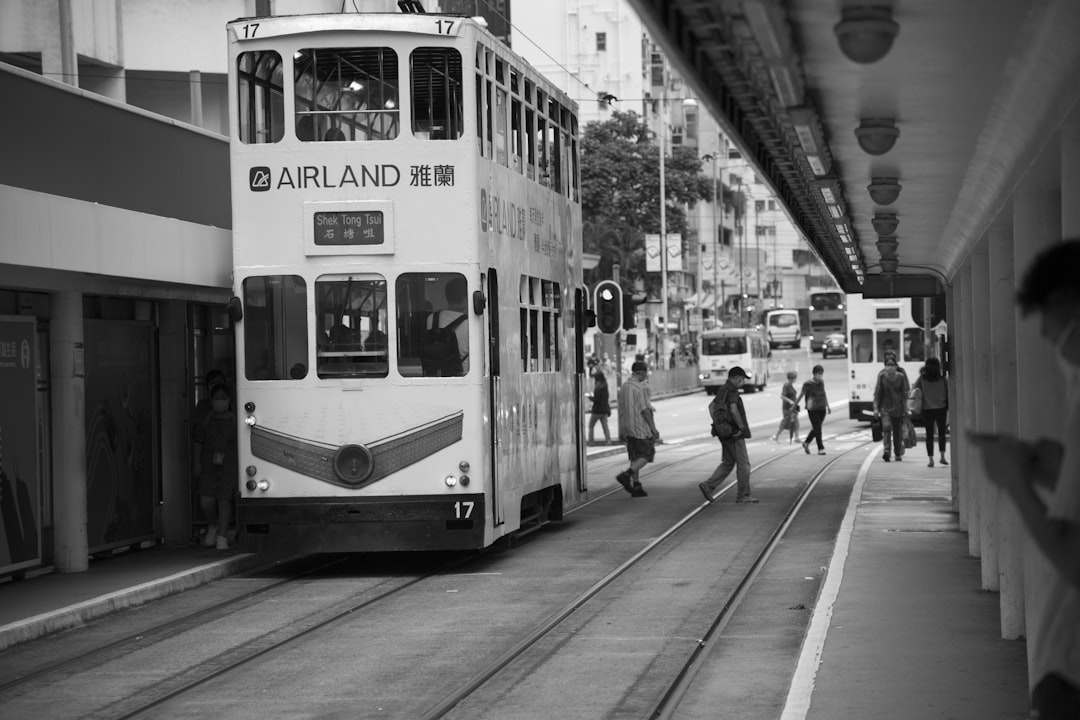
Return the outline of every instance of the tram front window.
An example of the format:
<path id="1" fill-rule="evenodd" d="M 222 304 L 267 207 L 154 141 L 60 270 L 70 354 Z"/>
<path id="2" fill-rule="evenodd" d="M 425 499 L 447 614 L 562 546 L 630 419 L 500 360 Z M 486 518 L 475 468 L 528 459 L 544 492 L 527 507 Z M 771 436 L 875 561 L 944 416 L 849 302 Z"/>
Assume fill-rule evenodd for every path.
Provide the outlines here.
<path id="1" fill-rule="evenodd" d="M 380 275 L 319 277 L 315 285 L 317 329 L 317 373 L 320 378 L 343 378 L 386 377 L 388 373 L 388 326 L 386 281 Z"/>
<path id="2" fill-rule="evenodd" d="M 298 51 L 293 57 L 295 109 L 295 131 L 298 139 L 305 142 L 390 140 L 397 137 L 399 130 L 399 84 L 397 55 L 392 49 L 383 47 L 363 48 L 311 48 Z"/>
<path id="3" fill-rule="evenodd" d="M 398 371 L 404 377 L 458 377 L 467 375 L 470 367 L 469 356 L 468 291 L 466 277 L 457 273 L 406 273 L 398 277 L 395 294 L 396 300 Z"/>
<path id="4" fill-rule="evenodd" d="M 246 278 L 243 283 L 244 301 L 244 319 L 245 375 L 248 380 L 283 380 L 304 378 L 307 374 L 307 317 L 306 284 L 303 278 L 296 276 L 259 276 Z"/>

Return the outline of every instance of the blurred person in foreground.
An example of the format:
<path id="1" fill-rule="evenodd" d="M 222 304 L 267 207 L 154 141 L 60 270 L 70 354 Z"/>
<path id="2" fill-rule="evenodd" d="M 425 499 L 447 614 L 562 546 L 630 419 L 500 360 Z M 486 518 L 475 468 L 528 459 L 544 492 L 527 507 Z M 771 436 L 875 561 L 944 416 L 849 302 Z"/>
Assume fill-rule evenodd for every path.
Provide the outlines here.
<path id="1" fill-rule="evenodd" d="M 1028 617 L 1033 619 L 1029 628 L 1032 718 L 1051 720 L 1080 718 L 1080 239 L 1071 239 L 1039 253 L 1025 275 L 1017 299 L 1023 314 L 1039 314 L 1042 335 L 1054 349 L 1065 380 L 1068 413 L 1064 434 L 1066 445 L 1045 438 L 1031 443 L 1012 436 L 968 433 L 975 447 L 981 451 L 986 476 L 1009 496 L 1019 513 L 1030 541 L 1037 547 L 1052 569 L 1052 580 L 1035 601 L 1040 604 Z M 1039 486 L 1046 492 L 1042 496 L 1035 488 Z"/>

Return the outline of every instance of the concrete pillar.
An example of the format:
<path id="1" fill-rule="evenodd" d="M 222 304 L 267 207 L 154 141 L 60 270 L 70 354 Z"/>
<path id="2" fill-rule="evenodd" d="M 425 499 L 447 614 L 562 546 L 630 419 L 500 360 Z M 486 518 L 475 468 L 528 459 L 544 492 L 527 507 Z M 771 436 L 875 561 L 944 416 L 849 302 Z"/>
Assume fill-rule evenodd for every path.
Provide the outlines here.
<path id="1" fill-rule="evenodd" d="M 1061 197 L 1077 199 L 1080 190 L 1080 105 L 1076 105 L 1072 110 L 1063 124 L 1060 132 L 1061 138 Z M 1080 238 L 1080 202 L 1061 202 L 1062 222 L 1062 238 Z"/>
<path id="2" fill-rule="evenodd" d="M 962 267 L 957 277 L 958 293 L 958 315 L 952 329 L 955 337 L 957 381 L 961 390 L 958 418 L 965 419 L 954 424 L 958 427 L 964 427 L 975 415 L 975 380 L 973 337 L 973 325 L 972 264 L 970 258 Z M 964 432 L 959 432 L 957 436 L 960 493 L 961 497 L 961 526 L 968 534 L 969 553 L 978 558 L 981 551 L 981 536 L 980 513 L 977 479 L 972 472 L 971 447 Z"/>
<path id="3" fill-rule="evenodd" d="M 991 432 L 993 428 L 995 393 L 997 386 L 992 375 L 991 362 L 991 307 L 988 238 L 984 236 L 970 257 L 972 289 L 972 313 L 971 336 L 973 379 L 974 392 L 969 407 L 973 411 L 966 424 L 980 432 Z M 999 492 L 996 486 L 986 481 L 982 475 L 980 461 L 976 454 L 970 458 L 971 477 L 979 509 L 980 531 L 979 536 L 983 590 L 999 590 L 997 543 L 997 511 Z"/>
<path id="4" fill-rule="evenodd" d="M 59 292 L 51 296 L 50 336 L 52 419 L 52 459 L 54 535 L 54 565 L 59 572 L 81 572 L 88 569 L 89 555 L 87 528 L 87 503 L 85 392 L 83 314 L 83 300 L 80 292 Z"/>
<path id="5" fill-rule="evenodd" d="M 203 127 L 202 79 L 200 70 L 189 70 L 189 87 L 191 111 L 191 124 L 199 127 Z"/>
<path id="6" fill-rule="evenodd" d="M 987 432 L 1014 435 L 1018 434 L 1017 407 L 1020 380 L 1017 376 L 1016 343 L 1015 283 L 1013 261 L 1013 210 L 1011 199 L 1002 209 L 989 229 L 989 286 L 991 373 L 994 383 L 992 410 L 993 425 Z M 1023 565 L 1026 537 L 1022 521 L 1008 497 L 999 493 L 997 498 L 999 603 L 1002 638 L 1017 639 L 1025 636 L 1024 607 L 1024 569 Z"/>
<path id="7" fill-rule="evenodd" d="M 956 339 L 958 311 L 959 303 L 956 298 L 958 291 L 958 274 L 946 288 L 947 341 L 948 363 L 946 369 L 949 380 L 948 386 L 950 414 L 950 418 L 962 418 L 962 391 L 961 384 L 958 380 L 956 358 Z M 952 508 L 962 519 L 959 482 L 959 445 L 961 432 L 954 430 L 949 444 Z M 950 420 L 952 427 L 959 428 L 960 424 L 954 420 Z M 962 524 L 961 529 L 967 530 Z"/>
<path id="8" fill-rule="evenodd" d="M 1062 205 L 1061 198 L 1061 147 L 1058 136 L 1047 142 L 1046 147 L 1020 182 L 1013 196 L 1014 224 L 1013 256 L 1016 287 L 1020 284 L 1034 257 L 1042 250 L 1061 240 Z M 1040 334 L 1039 321 L 1037 317 L 1018 317 L 1016 331 L 1017 355 L 1017 377 L 1023 389 L 1018 395 L 1017 418 L 1020 437 L 1028 441 L 1043 437 L 1060 437 L 1061 419 L 1065 413 L 1062 383 L 1053 352 Z M 1043 605 L 1045 589 L 1052 570 L 1033 543 L 1028 543 L 1025 552 L 1025 621 L 1027 627 L 1035 627 L 1038 619 L 1032 616 Z M 1029 642 L 1029 668 L 1034 645 Z"/>

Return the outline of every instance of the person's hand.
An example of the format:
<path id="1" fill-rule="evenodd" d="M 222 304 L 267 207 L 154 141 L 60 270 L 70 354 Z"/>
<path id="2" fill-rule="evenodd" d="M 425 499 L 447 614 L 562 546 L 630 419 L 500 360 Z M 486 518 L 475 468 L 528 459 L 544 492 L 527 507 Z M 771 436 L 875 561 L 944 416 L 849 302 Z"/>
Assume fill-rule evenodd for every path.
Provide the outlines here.
<path id="1" fill-rule="evenodd" d="M 831 414 L 831 407 L 827 407 L 827 414 Z"/>
<path id="2" fill-rule="evenodd" d="M 879 418 L 880 416 L 880 412 L 879 410 L 875 410 L 873 411 L 873 415 L 875 418 Z"/>

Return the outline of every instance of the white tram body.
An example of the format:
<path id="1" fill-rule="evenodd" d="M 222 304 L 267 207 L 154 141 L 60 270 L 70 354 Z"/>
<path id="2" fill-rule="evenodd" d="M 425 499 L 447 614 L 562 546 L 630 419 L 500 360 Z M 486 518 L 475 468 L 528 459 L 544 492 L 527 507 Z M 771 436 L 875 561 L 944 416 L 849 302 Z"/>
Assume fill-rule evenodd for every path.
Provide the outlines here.
<path id="1" fill-rule="evenodd" d="M 912 298 L 865 298 L 860 294 L 848 294 L 846 302 L 848 335 L 849 379 L 849 418 L 870 421 L 873 413 L 873 397 L 878 375 L 883 369 L 886 352 L 895 352 L 898 365 L 913 383 L 925 361 L 924 330 L 916 324 L 912 314 Z"/>
<path id="2" fill-rule="evenodd" d="M 457 15 L 347 14 L 245 18 L 228 24 L 235 294 L 243 311 L 238 323 L 239 531 L 247 550 L 376 551 L 480 548 L 525 527 L 556 519 L 586 496 L 582 398 L 584 381 L 577 106 L 473 20 Z"/>

